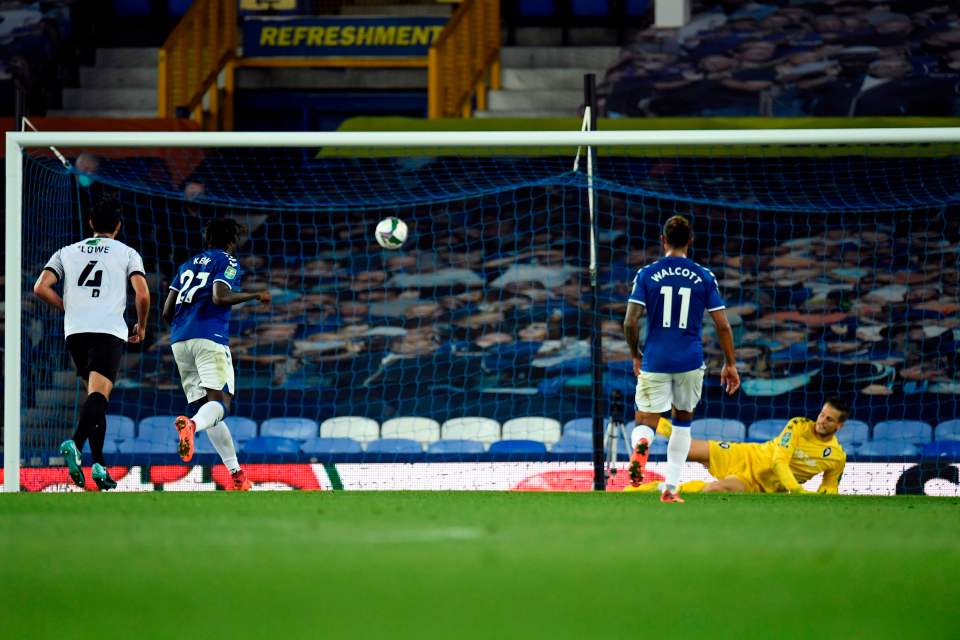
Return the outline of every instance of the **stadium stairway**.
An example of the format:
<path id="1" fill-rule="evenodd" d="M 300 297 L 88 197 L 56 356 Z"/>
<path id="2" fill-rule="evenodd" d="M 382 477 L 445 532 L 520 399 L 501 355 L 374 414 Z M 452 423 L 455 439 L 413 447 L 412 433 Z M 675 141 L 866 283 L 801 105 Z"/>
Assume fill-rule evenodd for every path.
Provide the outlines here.
<path id="1" fill-rule="evenodd" d="M 488 110 L 475 112 L 477 117 L 574 117 L 583 101 L 583 76 L 587 73 L 596 73 L 599 80 L 603 78 L 606 67 L 618 58 L 619 52 L 617 47 L 601 46 L 579 47 L 505 47 L 501 49 L 501 69 L 502 89 L 488 92 Z"/>
<path id="2" fill-rule="evenodd" d="M 107 48 L 97 50 L 95 67 L 80 67 L 80 87 L 63 89 L 63 109 L 49 111 L 49 116 L 76 117 L 157 118 L 157 72 L 158 50 L 154 48 Z"/>

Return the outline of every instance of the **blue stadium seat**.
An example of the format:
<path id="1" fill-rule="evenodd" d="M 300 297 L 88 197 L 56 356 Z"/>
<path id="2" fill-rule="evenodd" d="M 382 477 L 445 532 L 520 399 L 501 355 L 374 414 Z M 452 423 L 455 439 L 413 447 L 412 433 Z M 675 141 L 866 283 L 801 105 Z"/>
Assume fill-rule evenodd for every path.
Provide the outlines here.
<path id="1" fill-rule="evenodd" d="M 765 442 L 777 437 L 786 425 L 789 420 L 788 418 L 774 418 L 770 419 L 765 419 L 756 421 L 751 424 L 747 433 L 750 441 L 757 442 Z"/>
<path id="2" fill-rule="evenodd" d="M 561 454 L 589 453 L 593 451 L 592 442 L 591 438 L 582 436 L 575 433 L 568 436 L 564 436 L 552 447 L 552 453 Z"/>
<path id="3" fill-rule="evenodd" d="M 264 421 L 261 425 L 260 432 L 261 436 L 269 436 L 289 438 L 304 440 L 318 436 L 319 428 L 317 422 L 311 419 L 299 417 L 287 417 L 283 418 L 272 418 Z"/>
<path id="4" fill-rule="evenodd" d="M 940 440 L 933 442 L 927 443 L 923 446 L 921 456 L 926 457 L 934 458 L 941 457 L 945 457 L 953 459 L 960 459 L 960 440 Z"/>
<path id="5" fill-rule="evenodd" d="M 352 454 L 362 453 L 363 449 L 361 443 L 351 438 L 341 437 L 322 438 L 318 437 L 309 439 L 301 446 L 301 450 L 304 454 L 313 455 Z"/>
<path id="6" fill-rule="evenodd" d="M 119 452 L 118 445 L 117 441 L 107 439 L 104 443 L 103 450 L 103 454 L 114 454 Z"/>
<path id="7" fill-rule="evenodd" d="M 106 440 L 114 442 L 128 440 L 135 438 L 135 423 L 131 418 L 121 415 L 108 414 L 106 417 L 107 421 Z"/>
<path id="8" fill-rule="evenodd" d="M 874 427 L 873 440 L 897 440 L 917 444 L 923 444 L 932 440 L 933 429 L 927 422 L 908 420 L 887 420 L 876 424 Z"/>
<path id="9" fill-rule="evenodd" d="M 736 442 L 740 442 L 744 440 L 746 435 L 746 428 L 744 424 L 738 420 L 709 418 L 705 419 L 694 420 L 691 425 L 693 437 L 697 439 L 718 440 L 723 440 Z"/>
<path id="10" fill-rule="evenodd" d="M 571 15 L 575 17 L 607 17 L 610 13 L 610 4 L 609 0 L 571 0 Z"/>
<path id="11" fill-rule="evenodd" d="M 299 453 L 302 442 L 299 439 L 274 436 L 259 436 L 248 440 L 242 444 L 242 449 L 244 453 L 251 454 L 280 454 Z"/>
<path id="12" fill-rule="evenodd" d="M 207 433 L 205 431 L 197 434 L 195 438 L 195 453 L 200 454 L 216 454 L 217 452 L 209 438 Z"/>
<path id="13" fill-rule="evenodd" d="M 668 443 L 668 439 L 661 437 L 657 437 L 654 442 L 650 448 L 650 455 L 666 455 Z"/>
<path id="14" fill-rule="evenodd" d="M 139 422 L 137 433 L 137 439 L 156 441 L 169 441 L 176 440 L 176 430 L 174 426 L 174 422 L 177 416 L 169 415 L 159 415 L 145 418 Z"/>
<path id="15" fill-rule="evenodd" d="M 481 442 L 472 440 L 456 439 L 451 440 L 441 440 L 430 443 L 427 452 L 431 454 L 481 454 L 485 452 L 485 445 Z"/>
<path id="16" fill-rule="evenodd" d="M 569 421 L 564 424 L 562 434 L 566 435 L 570 433 L 583 433 L 588 434 L 592 433 L 592 426 L 593 420 L 590 416 L 583 418 L 577 418 Z"/>
<path id="17" fill-rule="evenodd" d="M 937 426 L 934 432 L 935 438 L 938 441 L 955 441 L 960 440 L 960 419 L 955 419 L 942 422 Z"/>
<path id="18" fill-rule="evenodd" d="M 135 438 L 137 439 L 116 443 L 118 453 L 133 454 L 175 454 L 177 451 L 177 440 L 173 438 L 168 439 L 167 442 L 148 439 Z"/>
<path id="19" fill-rule="evenodd" d="M 249 418 L 237 416 L 227 416 L 224 421 L 226 422 L 233 437 L 236 442 L 243 442 L 257 436 L 257 422 Z"/>
<path id="20" fill-rule="evenodd" d="M 490 453 L 509 454 L 537 454 L 542 455 L 546 454 L 546 447 L 543 442 L 532 440 L 501 440 L 491 444 L 490 449 Z"/>
<path id="21" fill-rule="evenodd" d="M 375 440 L 369 443 L 367 449 L 367 453 L 396 454 L 418 454 L 423 452 L 422 444 L 414 440 L 399 438 L 388 438 Z"/>
<path id="22" fill-rule="evenodd" d="M 867 423 L 857 420 L 847 420 L 842 428 L 837 433 L 838 440 L 849 453 L 850 446 L 859 445 L 870 440 L 870 429 Z"/>
<path id="23" fill-rule="evenodd" d="M 891 457 L 895 458 L 910 457 L 916 457 L 919 453 L 919 447 L 902 439 L 875 439 L 860 446 L 857 452 L 857 456 L 876 457 Z"/>

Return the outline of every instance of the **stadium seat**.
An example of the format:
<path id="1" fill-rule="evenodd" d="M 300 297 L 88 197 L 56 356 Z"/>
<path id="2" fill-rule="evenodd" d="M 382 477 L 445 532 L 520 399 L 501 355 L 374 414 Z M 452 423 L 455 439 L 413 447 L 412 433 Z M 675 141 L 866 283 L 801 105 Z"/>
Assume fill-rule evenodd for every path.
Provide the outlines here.
<path id="1" fill-rule="evenodd" d="M 377 439 L 368 444 L 367 449 L 367 453 L 394 454 L 418 454 L 423 452 L 423 448 L 419 441 L 410 439 L 396 438 Z"/>
<path id="2" fill-rule="evenodd" d="M 272 418 L 262 422 L 260 431 L 261 437 L 268 436 L 305 440 L 314 437 L 318 436 L 318 425 L 314 420 L 300 417 L 287 417 L 283 418 Z"/>
<path id="3" fill-rule="evenodd" d="M 568 421 L 563 425 L 562 434 L 565 435 L 569 433 L 592 433 L 593 418 L 589 417 L 578 418 Z"/>
<path id="4" fill-rule="evenodd" d="M 873 440 L 897 440 L 917 444 L 923 444 L 932 440 L 932 428 L 927 422 L 908 420 L 890 420 L 877 423 L 874 427 Z"/>
<path id="5" fill-rule="evenodd" d="M 960 440 L 960 419 L 955 419 L 942 422 L 937 426 L 934 432 L 935 441 L 955 441 Z"/>
<path id="6" fill-rule="evenodd" d="M 960 459 L 960 440 L 940 440 L 924 444 L 922 450 L 921 455 L 926 458 L 930 458 L 945 457 L 953 459 Z"/>
<path id="7" fill-rule="evenodd" d="M 301 445 L 301 452 L 308 455 L 356 454 L 363 452 L 362 444 L 358 441 L 351 438 L 343 437 L 318 437 L 316 438 L 311 438 Z"/>
<path id="8" fill-rule="evenodd" d="M 530 416 L 511 419 L 503 423 L 501 440 L 531 440 L 541 442 L 547 445 L 555 444 L 561 438 L 561 426 L 559 422 L 551 418 Z"/>
<path id="9" fill-rule="evenodd" d="M 747 438 L 752 442 L 765 442 L 775 438 L 779 435 L 789 420 L 788 418 L 774 418 L 755 421 L 750 425 L 747 431 Z"/>
<path id="10" fill-rule="evenodd" d="M 349 438 L 365 444 L 380 437 L 380 428 L 378 422 L 367 417 L 354 416 L 340 416 L 325 420 L 321 423 L 319 432 L 321 438 Z"/>
<path id="11" fill-rule="evenodd" d="M 410 439 L 415 440 L 426 446 L 440 439 L 440 424 L 432 419 L 420 417 L 399 417 L 385 421 L 381 428 L 381 438 Z"/>
<path id="12" fill-rule="evenodd" d="M 490 447 L 490 453 L 509 454 L 523 454 L 542 455 L 547 453 L 545 444 L 541 441 L 525 439 L 510 439 L 506 440 L 502 440 L 492 443 Z"/>
<path id="13" fill-rule="evenodd" d="M 232 436 L 236 442 L 243 442 L 257 436 L 257 422 L 249 418 L 237 416 L 227 416 L 224 420 L 228 426 Z"/>
<path id="14" fill-rule="evenodd" d="M 217 452 L 205 431 L 196 435 L 195 440 L 195 453 L 200 454 L 216 454 Z"/>
<path id="15" fill-rule="evenodd" d="M 496 421 L 488 418 L 478 417 L 465 417 L 451 419 L 444 422 L 441 427 L 441 439 L 464 439 L 480 441 L 486 445 L 500 439 L 500 424 Z"/>
<path id="16" fill-rule="evenodd" d="M 148 439 L 138 438 L 117 443 L 116 442 L 117 452 L 127 454 L 175 454 L 177 450 L 176 438 L 171 438 L 167 442 Z"/>
<path id="17" fill-rule="evenodd" d="M 106 436 L 106 440 L 114 442 L 134 439 L 135 435 L 135 422 L 130 418 L 122 415 L 108 414 L 106 417 L 107 423 Z"/>
<path id="18" fill-rule="evenodd" d="M 650 448 L 650 455 L 666 455 L 668 443 L 668 439 L 661 437 L 657 437 L 654 442 Z"/>
<path id="19" fill-rule="evenodd" d="M 429 444 L 427 452 L 431 454 L 481 454 L 485 452 L 485 447 L 482 442 L 471 440 L 439 440 Z"/>
<path id="20" fill-rule="evenodd" d="M 694 420 L 691 425 L 693 438 L 712 440 L 722 440 L 740 442 L 745 439 L 746 432 L 746 428 L 743 423 L 737 420 L 725 419 L 707 418 L 703 419 Z"/>
<path id="21" fill-rule="evenodd" d="M 919 452 L 919 447 L 903 439 L 875 439 L 861 445 L 857 451 L 857 456 L 876 457 L 892 457 L 896 458 L 917 456 Z"/>
<path id="22" fill-rule="evenodd" d="M 119 452 L 118 446 L 118 442 L 110 439 L 104 441 L 103 452 L 105 454 L 114 454 Z"/>
<path id="23" fill-rule="evenodd" d="M 857 420 L 847 420 L 842 428 L 836 434 L 839 442 L 847 449 L 852 445 L 859 445 L 870 440 L 870 429 L 867 423 Z"/>
<path id="24" fill-rule="evenodd" d="M 145 418 L 141 420 L 138 426 L 136 439 L 140 440 L 161 441 L 175 441 L 177 438 L 174 423 L 177 416 L 169 415 L 159 415 Z"/>
<path id="25" fill-rule="evenodd" d="M 589 453 L 593 452 L 592 440 L 588 437 L 584 437 L 577 434 L 572 434 L 569 436 L 564 436 L 552 447 L 551 452 L 555 454 L 566 454 Z"/>
<path id="26" fill-rule="evenodd" d="M 247 454 L 283 454 L 298 453 L 302 444 L 300 439 L 268 435 L 251 438 L 242 444 L 242 451 Z"/>

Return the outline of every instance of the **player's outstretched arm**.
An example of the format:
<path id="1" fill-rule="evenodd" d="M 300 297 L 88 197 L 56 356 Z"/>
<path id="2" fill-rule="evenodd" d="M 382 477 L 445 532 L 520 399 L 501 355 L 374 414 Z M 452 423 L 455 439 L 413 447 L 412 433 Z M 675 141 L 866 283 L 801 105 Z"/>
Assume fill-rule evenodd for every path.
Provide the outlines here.
<path id="1" fill-rule="evenodd" d="M 839 494 L 839 483 L 845 467 L 846 457 L 847 456 L 843 455 L 840 462 L 836 467 L 825 470 L 820 485 L 818 489 L 818 493 L 825 494 Z"/>
<path id="2" fill-rule="evenodd" d="M 778 437 L 772 460 L 772 468 L 785 489 L 791 493 L 808 493 L 796 479 L 789 465 L 795 451 L 799 434 L 795 431 L 800 426 L 797 419 L 792 419 Z"/>
<path id="3" fill-rule="evenodd" d="M 634 374 L 639 377 L 641 371 L 642 361 L 642 354 L 639 348 L 640 322 L 643 309 L 643 305 L 631 302 L 628 304 L 623 326 L 624 336 L 628 344 L 633 360 Z"/>
<path id="4" fill-rule="evenodd" d="M 57 276 L 49 270 L 44 269 L 38 278 L 33 288 L 34 294 L 45 303 L 52 307 L 64 312 L 64 306 L 62 298 L 53 288 L 57 281 Z"/>
<path id="5" fill-rule="evenodd" d="M 263 304 L 269 304 L 271 300 L 271 295 L 269 290 L 251 293 L 235 293 L 224 283 L 218 281 L 214 283 L 212 295 L 212 302 L 217 305 L 227 306 L 231 306 L 252 300 L 257 300 Z"/>
<path id="6" fill-rule="evenodd" d="M 725 310 L 721 309 L 709 312 L 715 324 L 718 338 L 725 357 L 725 363 L 721 371 L 721 382 L 728 395 L 735 393 L 740 388 L 740 378 L 736 368 L 735 354 L 732 329 L 726 316 Z"/>
<path id="7" fill-rule="evenodd" d="M 150 295 L 148 286 L 145 277 L 138 273 L 130 276 L 130 282 L 135 294 L 135 306 L 138 320 L 136 324 L 128 337 L 128 341 L 132 343 L 139 343 L 144 340 L 149 312 L 150 304 Z"/>

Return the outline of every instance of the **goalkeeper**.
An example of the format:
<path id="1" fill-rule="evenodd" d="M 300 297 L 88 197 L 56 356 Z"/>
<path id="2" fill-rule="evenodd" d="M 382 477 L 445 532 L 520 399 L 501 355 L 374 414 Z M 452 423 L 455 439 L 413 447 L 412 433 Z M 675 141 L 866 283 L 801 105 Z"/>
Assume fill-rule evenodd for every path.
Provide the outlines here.
<path id="1" fill-rule="evenodd" d="M 839 398 L 831 398 L 824 404 L 816 421 L 801 417 L 792 418 L 777 437 L 764 443 L 734 443 L 722 441 L 692 440 L 688 459 L 705 466 L 716 481 L 708 483 L 701 481 L 690 481 L 682 484 L 683 492 L 808 493 L 801 485 L 822 471 L 823 477 L 817 493 L 836 494 L 846 461 L 846 455 L 835 435 L 850 415 L 850 408 Z M 626 491 L 654 492 L 658 490 L 659 482 L 649 482 L 638 486 L 627 485 Z M 641 425 L 634 430 L 633 441 L 645 437 L 652 441 L 649 427 Z M 672 427 L 666 419 L 659 422 L 657 432 L 668 437 Z"/>

